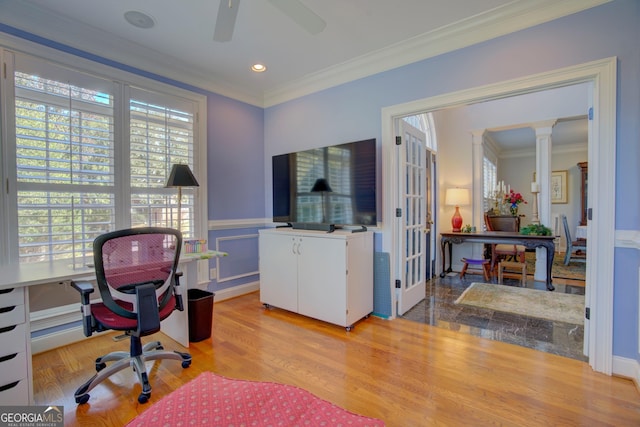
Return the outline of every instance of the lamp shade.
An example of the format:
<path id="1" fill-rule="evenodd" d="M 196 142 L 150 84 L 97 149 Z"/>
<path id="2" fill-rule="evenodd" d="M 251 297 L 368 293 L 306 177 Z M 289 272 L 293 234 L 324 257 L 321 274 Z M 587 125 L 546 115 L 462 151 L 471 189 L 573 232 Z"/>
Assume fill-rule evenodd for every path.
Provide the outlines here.
<path id="1" fill-rule="evenodd" d="M 445 199 L 445 205 L 455 206 L 468 205 L 470 202 L 469 193 L 468 189 L 464 188 L 450 188 L 446 190 Z"/>
<path id="2" fill-rule="evenodd" d="M 311 190 L 311 192 L 332 192 L 332 190 L 328 182 L 325 178 L 320 178 L 315 181 L 315 182 Z"/>
<path id="3" fill-rule="evenodd" d="M 174 164 L 171 171 L 166 183 L 165 188 L 175 187 L 198 187 L 199 185 L 196 179 L 191 170 L 187 164 Z"/>

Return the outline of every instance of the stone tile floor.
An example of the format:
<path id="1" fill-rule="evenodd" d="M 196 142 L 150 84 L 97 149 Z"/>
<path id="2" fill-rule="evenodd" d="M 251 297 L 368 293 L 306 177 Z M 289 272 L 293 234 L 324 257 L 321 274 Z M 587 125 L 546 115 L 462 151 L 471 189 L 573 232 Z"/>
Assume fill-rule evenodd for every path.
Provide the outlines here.
<path id="1" fill-rule="evenodd" d="M 584 326 L 557 322 L 490 310 L 458 306 L 453 303 L 472 282 L 484 282 L 482 275 L 468 274 L 462 279 L 455 273 L 442 278 L 436 277 L 427 283 L 425 299 L 402 316 L 406 319 L 416 321 L 489 339 L 505 342 L 584 361 L 589 361 L 583 354 L 583 346 Z M 569 281 L 562 283 L 554 279 L 555 292 L 563 292 L 584 295 L 584 282 Z M 530 277 L 525 286 L 529 288 L 545 290 L 545 282 L 535 282 Z M 504 284 L 495 286 L 520 286 L 520 279 L 505 279 Z"/>

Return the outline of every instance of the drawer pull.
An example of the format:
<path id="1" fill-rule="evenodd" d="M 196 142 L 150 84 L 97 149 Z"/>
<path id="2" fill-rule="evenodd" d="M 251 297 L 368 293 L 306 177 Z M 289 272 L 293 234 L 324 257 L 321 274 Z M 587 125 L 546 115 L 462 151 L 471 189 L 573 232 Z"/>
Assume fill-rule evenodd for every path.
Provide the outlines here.
<path id="1" fill-rule="evenodd" d="M 12 292 L 15 289 L 13 288 L 8 288 L 0 290 L 0 294 L 3 294 Z"/>
<path id="2" fill-rule="evenodd" d="M 3 313 L 9 312 L 15 309 L 17 307 L 15 306 L 10 306 L 8 307 L 4 307 L 0 308 L 0 314 Z"/>
<path id="3" fill-rule="evenodd" d="M 3 327 L 5 328 L 0 328 L 0 334 L 12 331 L 18 326 L 16 325 L 10 325 L 12 326 Z"/>
<path id="4" fill-rule="evenodd" d="M 20 380 L 1 386 L 0 387 L 0 392 L 2 392 L 13 388 L 17 386 L 20 381 Z"/>
<path id="5" fill-rule="evenodd" d="M 10 360 L 16 357 L 18 353 L 12 353 L 14 354 L 5 355 L 7 356 L 0 357 L 0 363 Z"/>

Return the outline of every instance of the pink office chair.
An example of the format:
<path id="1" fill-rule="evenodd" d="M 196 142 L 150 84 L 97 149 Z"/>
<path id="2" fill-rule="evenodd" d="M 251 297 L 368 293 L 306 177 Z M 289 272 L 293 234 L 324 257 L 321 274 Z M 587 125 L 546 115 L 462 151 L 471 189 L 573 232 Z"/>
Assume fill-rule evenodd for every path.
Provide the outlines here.
<path id="1" fill-rule="evenodd" d="M 174 309 L 183 310 L 183 304 L 179 285 L 177 268 L 183 236 L 177 229 L 147 227 L 114 231 L 97 237 L 94 242 L 94 259 L 97 282 L 102 302 L 90 302 L 90 295 L 95 290 L 89 282 L 72 282 L 72 286 L 81 293 L 84 332 L 86 336 L 106 330 L 121 330 L 130 336 L 130 350 L 113 352 L 96 359 L 95 364 L 97 373 L 76 391 L 75 398 L 77 404 L 87 403 L 90 396 L 88 392 L 111 375 L 130 366 L 137 374 L 143 389 L 137 400 L 144 404 L 152 394 L 144 361 L 160 359 L 170 359 L 181 360 L 183 369 L 191 365 L 191 354 L 174 351 L 165 351 L 158 340 L 142 345 L 140 338 L 160 331 L 160 321 L 168 317 Z M 107 367 L 107 361 L 114 363 Z"/>

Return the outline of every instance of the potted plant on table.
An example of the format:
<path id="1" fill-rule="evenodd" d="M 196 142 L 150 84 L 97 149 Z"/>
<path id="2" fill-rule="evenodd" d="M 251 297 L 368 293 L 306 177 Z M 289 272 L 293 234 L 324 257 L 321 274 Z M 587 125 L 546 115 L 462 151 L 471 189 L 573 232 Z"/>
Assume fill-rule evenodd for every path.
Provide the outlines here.
<path id="1" fill-rule="evenodd" d="M 541 224 L 529 224 L 521 228 L 520 234 L 525 235 L 547 236 L 551 236 L 553 233 L 551 229 Z"/>

